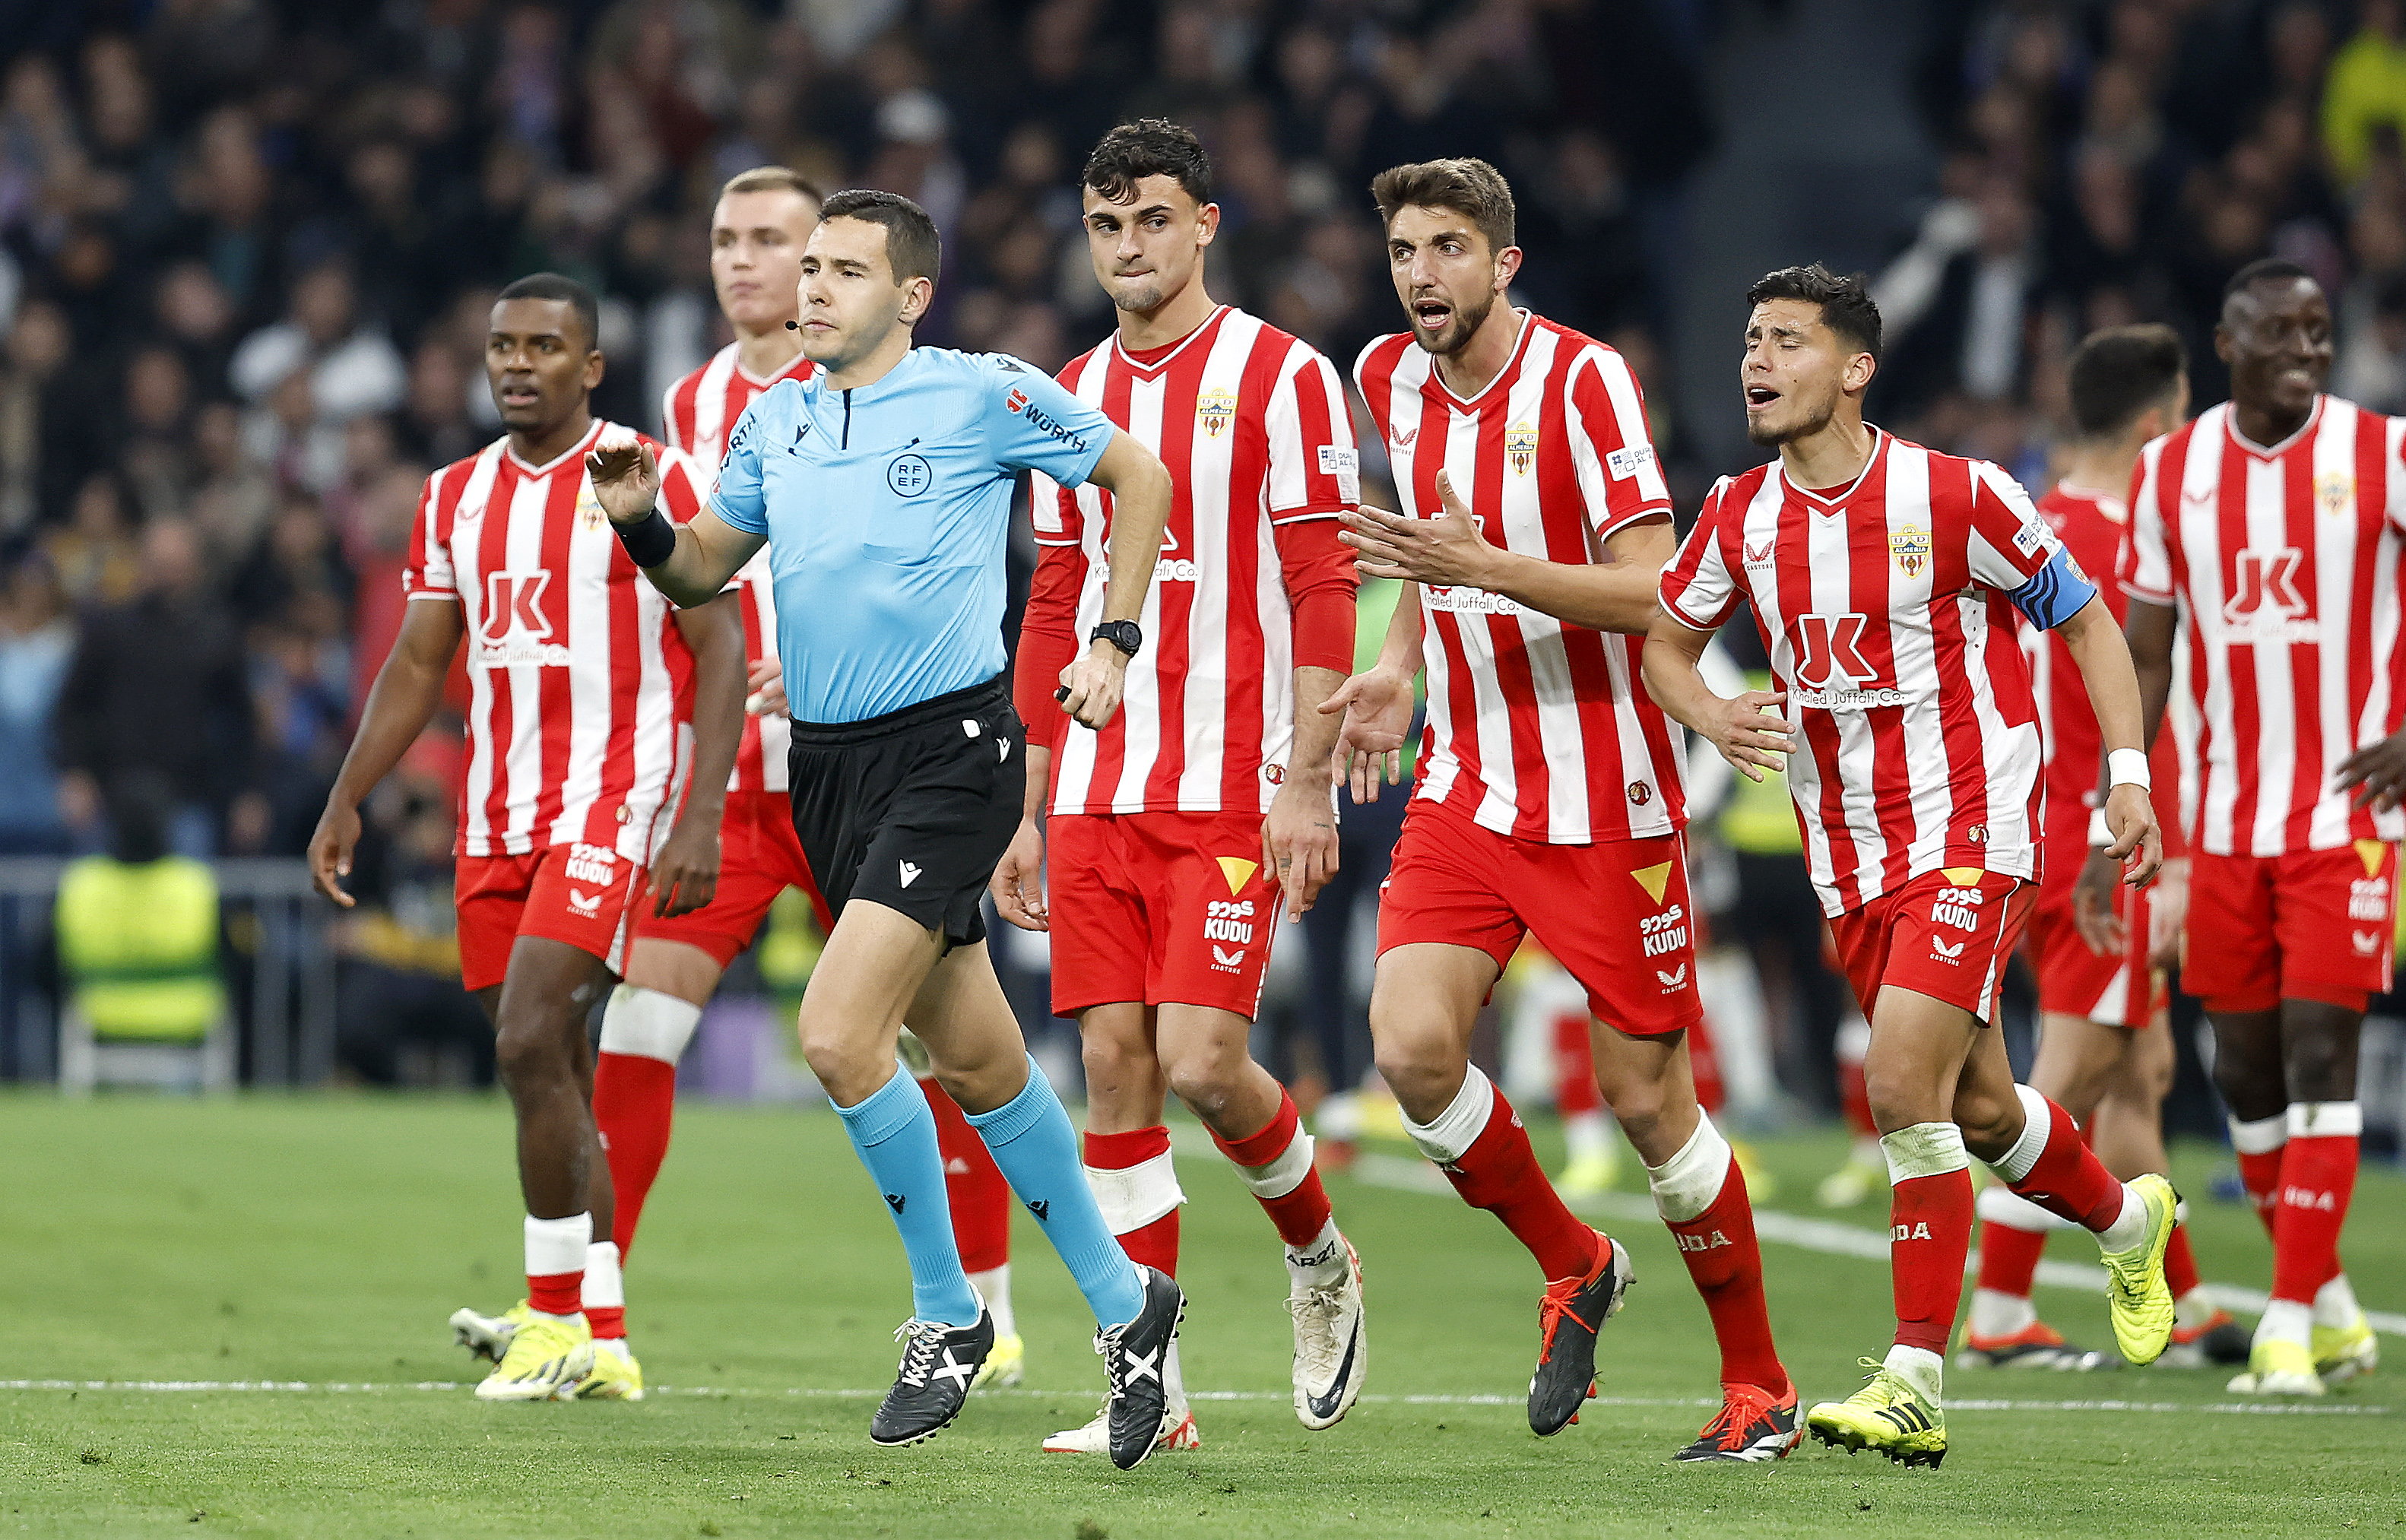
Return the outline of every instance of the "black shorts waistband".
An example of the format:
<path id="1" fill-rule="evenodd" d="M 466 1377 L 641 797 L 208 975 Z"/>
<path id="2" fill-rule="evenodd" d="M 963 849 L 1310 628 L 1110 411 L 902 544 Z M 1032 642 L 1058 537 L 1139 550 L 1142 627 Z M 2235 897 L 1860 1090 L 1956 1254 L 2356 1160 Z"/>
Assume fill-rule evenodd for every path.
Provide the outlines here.
<path id="1" fill-rule="evenodd" d="M 997 674 L 985 682 L 872 717 L 850 723 L 816 724 L 796 720 L 790 723 L 791 742 L 796 746 L 840 747 L 900 735 L 949 718 L 976 717 L 1011 703 L 1006 674 Z"/>

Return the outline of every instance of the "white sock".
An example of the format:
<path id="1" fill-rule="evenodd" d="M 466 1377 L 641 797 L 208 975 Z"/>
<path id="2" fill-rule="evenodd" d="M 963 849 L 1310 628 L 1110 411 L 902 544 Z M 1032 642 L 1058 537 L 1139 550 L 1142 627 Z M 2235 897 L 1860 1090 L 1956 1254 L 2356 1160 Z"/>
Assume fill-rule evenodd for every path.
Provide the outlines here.
<path id="1" fill-rule="evenodd" d="M 530 1278 L 581 1273 L 587 1264 L 592 1232 L 592 1218 L 588 1211 L 561 1218 L 541 1219 L 529 1214 L 524 1220 L 524 1247 L 525 1271 Z"/>
<path id="2" fill-rule="evenodd" d="M 1358 1137 L 1362 1122 L 1358 1093 L 1352 1091 L 1331 1092 L 1322 1099 L 1311 1120 L 1314 1132 L 1318 1137 L 1341 1141 L 1352 1141 Z"/>
<path id="3" fill-rule="evenodd" d="M 2273 1340 L 2288 1341 L 2302 1349 L 2310 1349 L 2314 1314 L 2313 1306 L 2300 1302 L 2273 1299 L 2268 1302 L 2253 1337 L 2254 1344 L 2261 1345 Z"/>
<path id="4" fill-rule="evenodd" d="M 1606 1114 L 1598 1109 L 1575 1114 L 1564 1120 L 1563 1128 L 1569 1155 L 1574 1161 L 1610 1155 L 1610 1125 Z"/>
<path id="5" fill-rule="evenodd" d="M 586 1253 L 585 1271 L 581 1286 L 581 1301 L 588 1312 L 597 1307 L 623 1307 L 625 1303 L 623 1278 L 619 1250 L 614 1242 L 602 1241 L 589 1244 Z"/>
<path id="6" fill-rule="evenodd" d="M 994 1319 L 995 1329 L 998 1337 L 1015 1335 L 1015 1321 L 1010 1294 L 1010 1267 L 1008 1263 L 992 1269 L 969 1273 L 968 1277 L 972 1285 L 984 1298 Z"/>
<path id="7" fill-rule="evenodd" d="M 2147 1215 L 2145 1204 L 2128 1184 L 2123 1184 L 2123 1206 L 2118 1216 L 2104 1231 L 2097 1233 L 2102 1252 L 2112 1254 L 2127 1251 L 2143 1243 L 2146 1237 Z"/>
<path id="8" fill-rule="evenodd" d="M 702 1008 L 664 993 L 622 983 L 615 988 L 605 1008 L 599 1047 L 602 1052 L 648 1057 L 674 1066 L 694 1036 Z"/>
<path id="9" fill-rule="evenodd" d="M 1708 1116 L 1699 1111 L 1698 1126 L 1688 1141 L 1660 1166 L 1646 1166 L 1649 1187 L 1661 1218 L 1671 1225 L 1693 1221 L 1712 1207 L 1725 1187 L 1734 1163 L 1734 1153 Z"/>
<path id="10" fill-rule="evenodd" d="M 1493 1109 L 1495 1094 L 1492 1081 L 1474 1065 L 1467 1069 L 1464 1084 L 1451 1103 L 1427 1124 L 1416 1123 L 1408 1115 L 1404 1120 L 1404 1130 L 1426 1159 L 1444 1166 L 1460 1159 L 1483 1132 Z"/>
<path id="11" fill-rule="evenodd" d="M 2354 1326 L 2362 1311 L 2346 1273 L 2341 1272 L 2325 1283 L 2317 1293 L 2314 1305 L 2314 1324 L 2320 1327 L 2344 1329 Z"/>
<path id="12" fill-rule="evenodd" d="M 2051 1133 L 2053 1114 L 2047 1100 L 2029 1086 L 2017 1084 L 2016 1093 L 2025 1113 L 2025 1127 L 2013 1146 L 2000 1158 L 1988 1164 L 1995 1173 L 2008 1182 L 2019 1181 L 2027 1177 L 2043 1152 Z"/>
<path id="13" fill-rule="evenodd" d="M 2010 1337 L 2027 1329 L 2038 1321 L 2034 1306 L 2030 1298 L 1976 1287 L 1973 1295 L 1969 1323 L 1970 1335 L 1983 1338 Z"/>
<path id="14" fill-rule="evenodd" d="M 1889 1349 L 1884 1359 L 1884 1367 L 1903 1378 L 1934 1406 L 1940 1404 L 1943 1382 L 1944 1361 L 1938 1353 L 1896 1344 Z"/>
<path id="15" fill-rule="evenodd" d="M 1332 1217 L 1308 1244 L 1300 1248 L 1286 1246 L 1283 1254 L 1295 1289 L 1328 1288 L 1344 1282 L 1351 1269 L 1347 1249 Z"/>
<path id="16" fill-rule="evenodd" d="M 1165 1411 L 1176 1416 L 1183 1416 L 1188 1407 L 1188 1396 L 1184 1386 L 1178 1341 L 1174 1337 L 1168 1346 L 1164 1371 Z"/>
<path id="17" fill-rule="evenodd" d="M 2175 1326 L 2181 1330 L 2194 1330 L 2212 1319 L 2218 1307 L 2207 1294 L 2204 1286 L 2200 1286 L 2175 1300 Z"/>

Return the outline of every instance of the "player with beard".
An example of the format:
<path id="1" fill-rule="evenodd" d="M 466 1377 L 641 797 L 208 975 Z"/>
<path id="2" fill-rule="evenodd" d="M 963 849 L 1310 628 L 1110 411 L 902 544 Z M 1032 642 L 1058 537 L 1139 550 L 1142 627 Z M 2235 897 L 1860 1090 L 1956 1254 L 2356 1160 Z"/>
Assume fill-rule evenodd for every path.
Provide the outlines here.
<path id="1" fill-rule="evenodd" d="M 1741 378 L 1752 442 L 1778 449 L 1774 462 L 1718 483 L 1662 583 L 1662 609 L 1646 642 L 1645 680 L 1655 699 L 1749 776 L 1784 760 L 1814 882 L 1850 982 L 1872 1027 L 1864 1076 L 1891 1177 L 1890 1259 L 1897 1333 L 1862 1392 L 1810 1410 L 1806 1425 L 1822 1442 L 1936 1466 L 1948 1448 L 1941 1402 L 1944 1352 L 1960 1298 L 1974 1210 L 1968 1158 L 1976 1153 L 2017 1194 L 2100 1236 L 2117 1343 L 2132 1363 L 2151 1363 L 2167 1346 L 2175 1313 L 2161 1270 L 2177 1199 L 2160 1175 L 2116 1183 L 2059 1106 L 2013 1080 L 1996 1019 L 1999 982 L 2026 919 L 2039 874 L 2040 730 L 2013 614 L 2061 636 L 2093 705 L 2111 771 L 2104 814 L 2133 886 L 2151 879 L 2160 859 L 2138 728 L 2138 685 L 2111 613 L 2017 485 L 1994 465 L 1931 452 L 1864 423 L 1861 404 L 1880 354 L 1880 317 L 1861 282 L 1815 266 L 1771 273 L 1752 286 Z M 1695 659 L 1742 600 L 1748 602 L 1778 688 L 1725 699 L 1704 683 Z"/>
<path id="2" fill-rule="evenodd" d="M 1068 726 L 1051 700 L 1054 682 L 1103 613 L 1112 518 L 1101 493 L 1036 478 L 1032 509 L 1041 553 L 1026 611 L 1015 673 L 1020 715 L 1031 724 L 1026 814 L 992 883 L 999 911 L 1015 925 L 1051 932 L 1053 1010 L 1079 1021 L 1088 1093 L 1084 1165 L 1107 1218 L 1131 1257 L 1175 1275 L 1180 1191 L 1162 1113 L 1170 1091 L 1207 1126 L 1283 1240 L 1294 1335 L 1293 1409 L 1307 1428 L 1332 1427 L 1356 1401 L 1367 1365 L 1359 1263 L 1337 1225 L 1294 1100 L 1248 1049 L 1279 915 L 1296 920 L 1337 868 L 1332 767 L 1337 718 L 1318 709 L 1346 676 L 1353 645 L 1355 573 L 1335 520 L 1358 504 L 1358 474 L 1341 380 L 1327 360 L 1293 336 L 1210 297 L 1204 262 L 1220 223 L 1208 155 L 1189 129 L 1159 119 L 1117 126 L 1096 146 L 1083 173 L 1084 222 L 1094 271 L 1119 313 L 1115 335 L 1063 370 L 1061 383 L 1162 458 L 1178 493 L 1141 625 L 1155 643 L 1129 662 L 1122 712 L 1093 732 Z M 1194 1448 L 1198 1440 L 1173 1360 L 1164 1447 Z M 1106 1442 L 1102 1419 L 1046 1441 L 1053 1452 L 1098 1451 Z"/>
<path id="3" fill-rule="evenodd" d="M 529 1293 L 477 1397 L 511 1401 L 616 1396 L 642 1381 L 623 1345 L 600 1350 L 585 1307 L 587 1268 L 603 1273 L 598 1306 L 616 1283 L 612 1185 L 594 1123 L 587 1015 L 624 964 L 627 931 L 649 881 L 655 914 L 678 914 L 708 903 L 717 879 L 719 800 L 743 723 L 743 639 L 731 599 L 705 593 L 674 615 L 614 539 L 584 465 L 589 450 L 637 436 L 591 417 L 588 398 L 603 374 L 594 296 L 566 277 L 539 274 L 505 287 L 492 309 L 486 368 L 506 436 L 429 478 L 405 575 L 407 611 L 308 851 L 317 885 L 343 907 L 361 801 L 422 731 L 439 703 L 453 654 L 468 640 L 468 757 L 456 871 L 462 982 L 495 1023 L 498 1067 L 516 1112 Z M 703 482 L 681 454 L 659 451 L 664 501 L 684 516 L 699 511 Z M 689 776 L 700 787 L 679 813 L 675 798 Z M 680 764 L 679 735 L 691 723 L 691 758 Z"/>
<path id="4" fill-rule="evenodd" d="M 2377 1345 L 2340 1264 L 2338 1244 L 2355 1183 L 2362 1119 L 2356 1094 L 2361 1020 L 2371 996 L 2390 989 L 2399 840 L 2406 831 L 2406 733 L 2400 733 L 2399 575 L 2406 549 L 2406 419 L 2378 416 L 2321 392 L 2333 355 L 2331 311 L 2319 285 L 2296 263 L 2269 259 L 2240 270 L 2226 290 L 2215 349 L 2230 368 L 2232 397 L 2142 452 L 2125 578 L 2146 729 L 2154 734 L 2173 686 L 2175 628 L 2186 636 L 2192 712 L 2180 718 L 2184 762 L 2192 766 L 2190 901 L 2182 986 L 2203 1002 L 2216 1042 L 2215 1070 L 2243 1180 L 2274 1243 L 2272 1288 L 2235 1392 L 2309 1397 L 2375 1364 Z M 2083 885 L 2100 886 L 2095 859 Z"/>
<path id="5" fill-rule="evenodd" d="M 1685 1035 L 1700 1023 L 1683 827 L 1683 769 L 1676 733 L 1638 684 L 1638 643 L 1655 610 L 1655 582 L 1674 545 L 1670 502 L 1634 374 L 1613 348 L 1501 302 L 1521 264 L 1509 186 L 1485 161 L 1450 160 L 1389 168 L 1372 185 L 1385 226 L 1392 280 L 1411 329 L 1372 343 L 1356 364 L 1357 385 L 1388 445 L 1403 516 L 1365 509 L 1346 520 L 1365 573 L 1411 581 L 1375 667 L 1352 678 L 1322 709 L 1346 712 L 1340 744 L 1357 801 L 1395 778 L 1418 672 L 1427 667 L 1427 728 L 1412 798 L 1382 897 L 1370 1020 L 1378 1064 L 1415 1142 L 1473 1206 L 1492 1210 L 1534 1254 L 1546 1278 L 1527 1414 L 1536 1434 L 1557 1434 L 1594 1392 L 1596 1335 L 1632 1279 L 1626 1250 L 1574 1217 L 1538 1166 L 1514 1108 L 1468 1057 L 1475 1018 L 1525 935 L 1533 934 L 1585 989 L 1599 1088 L 1648 1167 L 1649 1185 L 1706 1307 L 1722 1353 L 1723 1410 L 1677 1457 L 1685 1461 L 1772 1462 L 1795 1448 L 1798 1398 L 1772 1342 L 1749 1197 L 1729 1145 L 1699 1105 Z"/>

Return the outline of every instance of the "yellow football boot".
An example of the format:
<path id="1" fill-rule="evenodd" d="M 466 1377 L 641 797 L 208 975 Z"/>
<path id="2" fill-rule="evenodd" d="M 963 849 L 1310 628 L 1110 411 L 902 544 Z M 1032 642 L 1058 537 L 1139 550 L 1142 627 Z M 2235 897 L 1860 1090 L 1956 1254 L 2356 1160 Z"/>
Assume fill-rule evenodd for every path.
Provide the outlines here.
<path id="1" fill-rule="evenodd" d="M 1864 1387 L 1844 1401 L 1817 1404 L 1807 1415 L 1807 1428 L 1820 1443 L 1855 1452 L 1869 1448 L 1903 1464 L 1939 1467 L 1947 1449 L 1944 1412 L 1877 1360 L 1866 1358 L 1858 1362 L 1871 1372 Z"/>
<path id="2" fill-rule="evenodd" d="M 2145 1173 L 2128 1184 L 2146 1207 L 2148 1222 L 2144 1240 L 2128 1250 L 2105 1254 L 2110 1315 L 2117 1347 L 2126 1360 L 2142 1366 L 2155 1362 L 2169 1346 L 2176 1321 L 2175 1302 L 2164 1276 L 2164 1256 L 2176 1222 L 2177 1195 L 2165 1177 Z"/>
<path id="3" fill-rule="evenodd" d="M 519 1402 L 573 1398 L 594 1367 L 595 1350 L 589 1326 L 583 1314 L 563 1318 L 531 1312 L 515 1329 L 501 1363 L 474 1390 L 478 1400 Z"/>

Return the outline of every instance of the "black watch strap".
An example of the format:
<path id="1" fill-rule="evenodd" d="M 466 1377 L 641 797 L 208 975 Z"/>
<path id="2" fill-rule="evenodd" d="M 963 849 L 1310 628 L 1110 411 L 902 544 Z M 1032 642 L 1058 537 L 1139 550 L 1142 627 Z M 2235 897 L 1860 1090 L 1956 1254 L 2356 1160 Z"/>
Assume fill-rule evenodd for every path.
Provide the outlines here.
<path id="1" fill-rule="evenodd" d="M 1089 640 L 1108 642 L 1132 659 L 1140 650 L 1143 639 L 1141 628 L 1136 621 L 1102 621 L 1091 630 Z"/>

